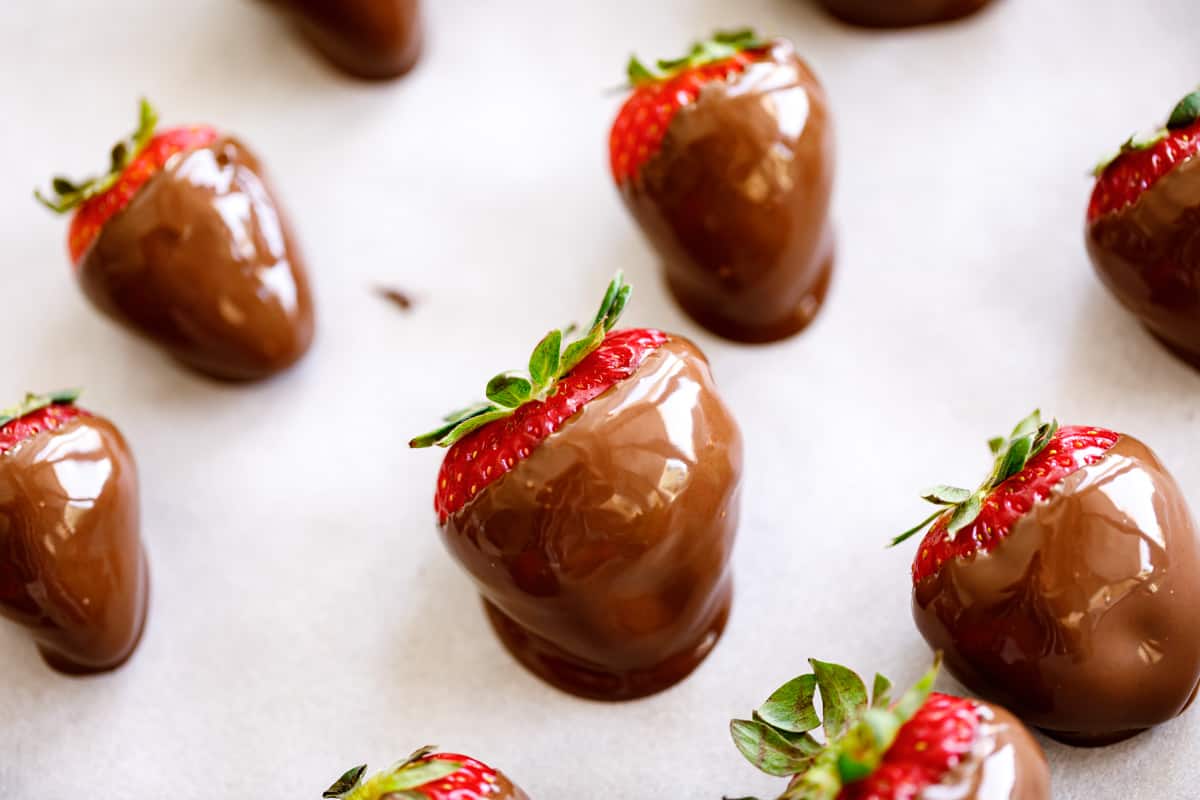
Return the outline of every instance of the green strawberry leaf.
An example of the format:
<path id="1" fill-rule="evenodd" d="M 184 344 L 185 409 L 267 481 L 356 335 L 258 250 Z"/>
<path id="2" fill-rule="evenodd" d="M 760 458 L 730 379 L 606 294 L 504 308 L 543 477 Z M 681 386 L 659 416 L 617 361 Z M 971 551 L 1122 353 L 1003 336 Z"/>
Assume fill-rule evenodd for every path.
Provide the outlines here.
<path id="1" fill-rule="evenodd" d="M 735 745 L 745 758 L 763 772 L 778 777 L 785 777 L 803 771 L 809 764 L 820 747 L 812 737 L 790 738 L 764 722 L 756 720 L 733 720 L 730 724 L 730 732 Z"/>
<path id="2" fill-rule="evenodd" d="M 59 175 L 51 180 L 52 196 L 48 197 L 35 188 L 34 195 L 37 200 L 55 213 L 67 213 L 88 200 L 104 193 L 115 185 L 120 176 L 133 160 L 145 147 L 153 137 L 158 120 L 156 111 L 144 97 L 139 103 L 139 116 L 138 127 L 124 140 L 116 144 L 110 151 L 110 163 L 106 174 L 77 182 Z"/>
<path id="3" fill-rule="evenodd" d="M 1200 120 L 1200 89 L 1184 97 L 1174 108 L 1168 120 L 1166 127 L 1171 131 L 1189 127 Z"/>
<path id="4" fill-rule="evenodd" d="M 594 325 L 583 338 L 568 345 L 563 354 L 560 367 L 561 372 L 564 376 L 569 373 L 588 355 L 600 346 L 604 339 L 605 330 L 602 323 Z"/>
<path id="5" fill-rule="evenodd" d="M 939 509 L 914 527 L 893 538 L 888 547 L 894 547 L 902 543 L 922 531 L 941 516 L 946 513 L 945 509 Z"/>
<path id="6" fill-rule="evenodd" d="M 892 687 L 892 682 L 887 678 L 881 674 L 877 673 L 874 678 L 871 704 L 873 708 L 886 708 L 890 703 L 890 691 Z"/>
<path id="7" fill-rule="evenodd" d="M 520 406 L 532 398 L 533 390 L 532 383 L 527 379 L 515 373 L 503 373 L 491 379 L 486 388 L 486 395 L 489 400 L 497 405 L 505 408 L 514 409 Z"/>
<path id="8" fill-rule="evenodd" d="M 813 667 L 823 706 L 823 728 L 827 737 L 832 740 L 844 734 L 852 720 L 858 717 L 867 707 L 867 695 L 866 688 L 859 676 L 852 671 L 840 665 L 809 659 L 809 663 Z"/>
<path id="9" fill-rule="evenodd" d="M 962 504 L 956 507 L 947 525 L 947 532 L 950 537 L 954 537 L 957 533 L 974 522 L 982 510 L 982 498 L 976 493 Z"/>
<path id="10" fill-rule="evenodd" d="M 322 794 L 322 798 L 332 798 L 336 800 L 340 800 L 345 797 L 358 786 L 367 769 L 367 765 L 363 764 L 352 768 L 347 771 Z"/>
<path id="11" fill-rule="evenodd" d="M 815 675 L 807 674 L 791 680 L 775 691 L 756 712 L 757 717 L 774 728 L 793 733 L 804 733 L 822 726 L 814 705 L 817 683 Z"/>
<path id="12" fill-rule="evenodd" d="M 922 499 L 937 505 L 956 505 L 966 501 L 972 494 L 969 490 L 945 485 L 938 485 L 928 489 L 922 493 Z"/>
<path id="13" fill-rule="evenodd" d="M 559 375 L 559 371 L 561 360 L 562 338 L 562 331 L 557 329 L 548 333 L 538 344 L 530 357 L 529 366 L 529 372 L 534 386 L 535 392 L 539 394 L 552 385 Z"/>
<path id="14" fill-rule="evenodd" d="M 452 775 L 464 767 L 462 762 L 440 759 L 416 762 L 410 762 L 399 766 L 390 774 L 372 780 L 372 788 L 377 790 L 380 795 L 416 788 Z"/>

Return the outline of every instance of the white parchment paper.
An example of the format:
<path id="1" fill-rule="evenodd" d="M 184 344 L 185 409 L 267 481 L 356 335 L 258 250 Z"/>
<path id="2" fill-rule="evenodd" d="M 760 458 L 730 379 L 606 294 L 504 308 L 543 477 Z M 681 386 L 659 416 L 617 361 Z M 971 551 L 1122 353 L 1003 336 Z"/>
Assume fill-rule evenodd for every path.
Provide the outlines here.
<path id="1" fill-rule="evenodd" d="M 378 768 L 427 742 L 473 754 L 502 768 L 539 800 L 737 797 L 781 787 L 742 762 L 725 728 L 816 656 L 911 682 L 931 657 L 909 618 L 909 550 L 886 551 L 882 544 L 925 512 L 915 494 L 933 481 L 976 481 L 988 467 L 984 442 L 1037 405 L 1066 422 L 1111 425 L 1150 442 L 1200 506 L 1199 375 L 1167 356 L 1107 295 L 1092 276 L 1080 235 L 1092 164 L 1136 129 L 1159 122 L 1200 77 L 1195 0 L 998 0 L 990 12 L 958 25 L 904 33 L 861 33 L 832 23 L 803 0 L 429 1 L 430 45 L 420 69 L 396 85 L 362 85 L 331 72 L 274 14 L 247 0 L 7 2 L 0 12 L 0 270 L 0 396 L 82 384 L 86 404 L 120 424 L 138 456 L 154 591 L 148 631 L 136 657 L 118 673 L 79 681 L 49 672 L 24 632 L 0 624 L 0 794 L 7 798 L 314 798 L 347 767 L 365 760 Z M 477 397 L 488 375 L 520 363 L 547 328 L 589 315 L 616 267 L 638 286 L 626 320 L 684 333 L 702 345 L 746 434 L 748 463 L 734 612 L 723 642 L 691 680 L 652 699 L 617 706 L 585 702 L 556 692 L 522 671 L 491 636 L 472 588 L 437 542 L 430 500 L 439 453 L 406 451 L 405 441 L 447 411 Z M 839 122 L 838 275 L 822 317 L 805 335 L 771 347 L 739 347 L 708 336 L 677 311 L 659 283 L 655 261 L 621 206 L 606 170 L 606 138 L 628 52 L 672 56 L 699 33 L 745 23 L 793 38 L 827 84 Z M 107 146 L 132 125 L 139 93 L 154 99 L 166 123 L 211 122 L 241 135 L 266 160 L 308 255 L 320 311 L 318 344 L 298 370 L 263 386 L 224 387 L 186 373 L 93 313 L 74 286 L 64 252 L 65 224 L 34 204 L 29 191 L 57 171 L 81 175 L 104 165 Z M 1200 770 L 1200 712 L 1125 743 L 1093 752 L 1046 743 L 1061 799 L 1194 798 Z M 417 305 L 405 314 L 371 294 L 376 282 L 405 288 Z"/>

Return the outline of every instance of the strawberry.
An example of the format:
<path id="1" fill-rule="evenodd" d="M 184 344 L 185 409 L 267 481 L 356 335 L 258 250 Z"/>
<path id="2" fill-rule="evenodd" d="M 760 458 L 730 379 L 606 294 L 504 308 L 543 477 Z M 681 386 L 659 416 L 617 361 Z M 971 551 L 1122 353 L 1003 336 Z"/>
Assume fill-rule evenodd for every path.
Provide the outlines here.
<path id="1" fill-rule="evenodd" d="M 361 765 L 348 771 L 321 796 L 341 800 L 520 800 L 528 800 L 528 796 L 501 773 L 475 759 L 462 755 L 436 752 L 434 747 L 425 747 L 416 751 L 406 760 L 364 781 L 367 765 Z"/>
<path id="2" fill-rule="evenodd" d="M 1200 90 L 1187 96 L 1176 105 L 1170 115 L 1166 126 L 1148 135 L 1133 135 L 1125 142 L 1117 154 L 1101 163 L 1095 170 L 1096 181 L 1088 208 L 1088 222 L 1094 221 L 1101 216 L 1118 212 L 1136 202 L 1141 196 L 1200 150 Z"/>
<path id="3" fill-rule="evenodd" d="M 1131 137 L 1116 156 L 1096 169 L 1097 178 L 1087 212 L 1086 235 L 1087 248 L 1097 274 L 1120 303 L 1133 313 L 1154 336 L 1187 362 L 1200 369 L 1200 249 L 1200 159 L 1195 157 L 1200 147 L 1200 90 L 1185 97 L 1174 107 L 1165 126 L 1152 134 Z"/>
<path id="4" fill-rule="evenodd" d="M 307 279 L 285 219 L 265 183 L 257 160 L 244 146 L 207 125 L 178 127 L 156 132 L 157 114 L 146 100 L 141 101 L 138 128 L 112 149 L 107 173 L 82 181 L 54 177 L 52 197 L 35 191 L 36 198 L 56 213 L 73 213 L 68 235 L 68 250 L 82 289 L 102 312 L 161 345 L 183 363 L 217 378 L 242 381 L 270 376 L 295 362 L 307 349 L 312 337 L 312 311 Z M 227 213 L 233 205 L 244 210 L 235 215 Z"/>
<path id="5" fill-rule="evenodd" d="M 212 144 L 218 137 L 217 130 L 207 125 L 178 127 L 156 132 L 158 114 L 144 98 L 139 104 L 139 127 L 126 139 L 119 142 L 111 150 L 109 171 L 103 175 L 78 182 L 59 176 L 52 181 L 54 197 L 44 196 L 39 189 L 35 191 L 36 198 L 50 209 L 60 214 L 75 210 L 68 232 L 68 249 L 71 260 L 78 267 L 80 261 L 109 220 L 127 206 L 144 184 L 178 154 Z"/>
<path id="6" fill-rule="evenodd" d="M 716 34 L 710 39 L 696 43 L 687 56 L 673 60 L 659 60 L 654 68 L 647 66 L 635 56 L 628 62 L 627 73 L 632 92 L 623 105 L 612 127 L 609 140 L 610 164 L 614 178 L 619 186 L 635 177 L 641 168 L 658 150 L 674 117 L 682 108 L 695 102 L 704 86 L 710 83 L 733 81 L 750 63 L 767 58 L 766 44 L 750 29 Z"/>
<path id="7" fill-rule="evenodd" d="M 953 21 L 977 12 L 987 5 L 991 0 L 820 0 L 821 4 L 834 16 L 849 24 L 873 28 L 901 28 Z"/>
<path id="8" fill-rule="evenodd" d="M 613 330 L 632 290 L 617 275 L 586 333 L 564 347 L 565 331 L 553 330 L 534 347 L 527 374 L 504 372 L 487 383 L 487 401 L 451 415 L 441 427 L 410 442 L 416 448 L 438 445 L 448 448 L 437 477 L 434 505 L 444 543 L 476 580 L 497 633 L 522 664 L 553 685 L 591 698 L 622 699 L 645 695 L 672 685 L 694 669 L 714 646 L 728 614 L 731 588 L 727 563 L 737 525 L 742 443 L 735 423 L 715 393 L 706 361 L 693 344 L 654 329 Z"/>
<path id="9" fill-rule="evenodd" d="M 350 75 L 368 80 L 384 80 L 400 77 L 412 69 L 419 59 L 423 44 L 421 0 L 267 0 L 292 16 L 299 29 L 329 61 Z"/>
<path id="10" fill-rule="evenodd" d="M 111 423 L 76 406 L 77 391 L 29 396 L 17 407 L 0 413 L 0 614 L 30 629 L 46 662 L 67 673 L 89 673 L 113 669 L 129 658 L 138 644 L 144 623 L 148 590 L 147 570 L 139 530 L 136 468 L 123 438 Z"/>
<path id="11" fill-rule="evenodd" d="M 948 796 L 968 797 L 955 791 L 979 787 L 980 775 L 1000 773 L 1000 780 L 984 778 L 989 797 L 1038 800 L 1049 799 L 1049 775 L 1044 755 L 1028 731 L 1003 709 L 978 701 L 931 692 L 938 669 L 937 664 L 896 703 L 889 698 L 891 683 L 877 674 L 870 700 L 863 680 L 848 668 L 812 659 L 813 671 L 783 685 L 747 720 L 734 720 L 729 727 L 736 747 L 751 763 L 770 775 L 792 778 L 779 800 L 915 800 L 935 785 Z M 820 743 L 811 731 L 822 728 L 826 742 Z M 819 692 L 823 713 L 818 715 L 813 701 Z M 993 758 L 1002 769 L 987 769 Z"/>
<path id="12" fill-rule="evenodd" d="M 974 491 L 940 484 L 922 494 L 939 509 L 929 518 L 892 541 L 897 544 L 929 528 L 912 565 L 914 618 L 932 649 L 945 653 L 950 672 L 975 692 L 999 703 L 1056 738 L 1076 744 L 1097 744 L 1120 739 L 1180 714 L 1189 704 L 1200 682 L 1200 635 L 1192 635 L 1191 611 L 1200 600 L 1200 549 L 1195 524 L 1178 487 L 1150 450 L 1132 437 L 1097 427 L 1059 425 L 1035 412 L 1017 424 L 1010 437 L 990 441 L 994 462 L 988 478 Z M 1154 648 L 1155 659 L 1144 658 L 1146 647 Z"/>
<path id="13" fill-rule="evenodd" d="M 634 57 L 626 68 L 631 92 L 618 113 L 608 139 L 612 175 L 626 205 L 661 258 L 669 287 L 681 306 L 700 324 L 723 337 L 746 342 L 769 342 L 795 334 L 816 318 L 832 272 L 834 239 L 828 216 L 834 169 L 834 147 L 830 114 L 822 86 L 788 41 L 760 39 L 751 29 L 720 33 L 694 44 L 686 56 L 649 66 Z"/>
<path id="14" fill-rule="evenodd" d="M 1009 534 L 1014 524 L 1037 503 L 1048 499 L 1053 488 L 1069 475 L 1084 467 L 1098 462 L 1117 441 L 1117 434 L 1105 429 L 1074 426 L 1060 429 L 1055 421 L 1043 423 L 1037 411 L 1019 424 L 1008 440 L 997 438 L 988 442 L 995 457 L 993 471 L 981 487 L 974 491 L 943 485 L 935 486 L 923 493 L 922 498 L 940 507 L 931 517 L 893 540 L 893 545 L 903 542 L 934 523 L 925 537 L 912 568 L 915 583 L 935 573 L 950 558 L 969 558 L 979 552 L 990 552 Z"/>

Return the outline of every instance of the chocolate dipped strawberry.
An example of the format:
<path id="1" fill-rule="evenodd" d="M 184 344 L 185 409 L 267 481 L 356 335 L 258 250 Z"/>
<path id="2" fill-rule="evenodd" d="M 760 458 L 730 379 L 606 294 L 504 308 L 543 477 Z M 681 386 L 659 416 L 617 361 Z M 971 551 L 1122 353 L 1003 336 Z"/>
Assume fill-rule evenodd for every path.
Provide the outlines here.
<path id="1" fill-rule="evenodd" d="M 660 256 L 669 288 L 682 307 L 699 323 L 721 336 L 744 342 L 767 342 L 793 335 L 811 323 L 823 301 L 833 266 L 834 238 L 828 216 L 834 173 L 834 142 L 825 91 L 787 40 L 762 40 L 749 31 L 722 33 L 695 45 L 687 56 L 650 67 L 634 58 L 627 73 L 633 91 L 618 114 L 610 135 L 611 169 L 622 198 Z"/>
<path id="2" fill-rule="evenodd" d="M 77 391 L 28 397 L 20 406 L 0 413 L 0 614 L 29 629 L 49 666 L 72 675 L 116 669 L 131 656 L 142 634 L 148 602 L 148 570 L 139 530 L 138 482 L 135 463 L 123 436 L 111 423 L 76 406 Z"/>
<path id="3" fill-rule="evenodd" d="M 972 691 L 999 703 L 1053 737 L 1072 744 L 1099 745 L 1122 739 L 1179 715 L 1191 704 L 1200 681 L 1200 634 L 1194 622 L 1200 603 L 1200 550 L 1195 523 L 1178 485 L 1147 446 L 1130 436 L 1099 428 L 1044 423 L 1036 412 L 1018 425 L 1010 437 L 990 442 L 996 460 L 988 479 L 975 491 L 941 485 L 927 491 L 924 498 L 940 507 L 932 517 L 895 540 L 900 542 L 930 525 L 913 564 L 913 611 L 917 626 L 932 648 L 944 652 L 949 670 Z"/>
<path id="4" fill-rule="evenodd" d="M 529 800 L 528 795 L 501 773 L 475 759 L 457 754 L 439 753 L 431 746 L 418 750 L 404 761 L 365 780 L 367 767 L 363 764 L 348 771 L 323 793 L 322 797 L 337 800 Z"/>
<path id="5" fill-rule="evenodd" d="M 504 373 L 488 382 L 487 402 L 449 418 L 442 428 L 412 441 L 414 448 L 437 444 L 449 448 L 437 478 L 435 508 L 444 543 L 479 586 L 490 621 L 504 644 L 523 665 L 554 686 L 579 695 L 610 700 L 634 698 L 659 691 L 685 678 L 712 650 L 724 627 L 731 603 L 730 555 L 738 523 L 743 446 L 738 426 L 717 393 L 706 358 L 690 341 L 652 329 L 613 330 L 631 290 L 619 278 L 610 286 L 596 318 L 583 337 L 563 347 L 564 331 L 553 330 L 535 347 L 527 375 Z"/>
<path id="6" fill-rule="evenodd" d="M 820 0 L 821 5 L 837 18 L 853 25 L 876 28 L 893 28 L 908 27 L 952 21 L 971 15 L 988 5 L 991 0 Z"/>
<path id="7" fill-rule="evenodd" d="M 69 253 L 84 294 L 106 315 L 154 342 L 187 366 L 221 380 L 253 380 L 268 377 L 289 367 L 307 352 L 313 335 L 313 310 L 305 269 L 286 220 L 266 183 L 259 160 L 240 142 L 208 126 L 179 127 L 156 132 L 156 113 L 142 100 L 138 130 L 113 149 L 107 174 L 81 182 L 55 177 L 53 197 L 37 196 L 54 211 L 73 214 L 68 235 Z"/>
<path id="8" fill-rule="evenodd" d="M 1181 100 L 1172 112 L 1165 127 L 1148 136 L 1136 136 L 1127 141 L 1116 157 L 1099 167 L 1087 214 L 1086 245 L 1096 272 L 1118 301 L 1139 318 L 1144 326 L 1178 356 L 1200 369 L 1200 157 L 1200 90 Z"/>
<path id="9" fill-rule="evenodd" d="M 1044 753 L 1028 730 L 1009 711 L 989 703 L 932 692 L 937 665 L 895 703 L 889 697 L 891 683 L 877 674 L 870 699 L 861 677 L 844 667 L 810 659 L 813 671 L 782 686 L 747 720 L 733 720 L 730 731 L 737 747 L 752 764 L 771 775 L 791 778 L 779 800 L 1050 800 L 1050 775 Z M 813 699 L 819 693 L 823 711 L 819 716 Z M 824 743 L 812 733 L 823 728 Z"/>
<path id="10" fill-rule="evenodd" d="M 351 75 L 368 80 L 384 80 L 400 77 L 412 69 L 419 59 L 423 43 L 420 0 L 267 0 L 289 13 L 308 40 L 333 64 Z"/>

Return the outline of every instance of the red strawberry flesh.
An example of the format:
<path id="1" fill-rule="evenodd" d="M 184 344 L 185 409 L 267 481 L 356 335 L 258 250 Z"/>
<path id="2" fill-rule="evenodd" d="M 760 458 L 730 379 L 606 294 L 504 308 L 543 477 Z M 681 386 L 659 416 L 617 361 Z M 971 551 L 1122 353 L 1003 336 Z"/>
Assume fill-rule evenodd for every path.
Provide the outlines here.
<path id="1" fill-rule="evenodd" d="M 6 453 L 25 441 L 42 432 L 53 431 L 75 418 L 88 416 L 88 412 L 72 404 L 52 404 L 12 420 L 0 427 L 0 454 Z"/>
<path id="2" fill-rule="evenodd" d="M 1146 149 L 1126 149 L 1114 160 L 1104 168 L 1094 187 L 1088 210 L 1088 221 L 1092 222 L 1104 215 L 1120 211 L 1136 202 L 1140 196 L 1184 161 L 1194 156 L 1200 148 L 1200 120 L 1188 126 L 1167 132 L 1162 139 Z"/>
<path id="3" fill-rule="evenodd" d="M 424 785 L 415 790 L 431 800 L 483 800 L 496 792 L 498 777 L 497 772 L 478 760 L 460 754 L 438 753 L 427 757 L 424 761 L 441 760 L 455 762 L 461 765 L 457 772 Z"/>
<path id="4" fill-rule="evenodd" d="M 643 165 L 659 150 L 671 121 L 682 108 L 696 101 L 704 85 L 718 81 L 731 81 L 742 73 L 753 62 L 765 58 L 764 50 L 747 50 L 723 60 L 683 70 L 661 80 L 642 83 L 636 87 L 619 112 L 610 134 L 610 162 L 614 178 L 619 186 L 634 178 Z"/>
<path id="5" fill-rule="evenodd" d="M 978 516 L 973 522 L 952 536 L 947 531 L 952 512 L 944 514 L 936 520 L 924 539 L 912 566 L 914 584 L 933 574 L 950 559 L 970 557 L 977 553 L 989 552 L 1008 535 L 1014 524 L 1032 508 L 1035 503 L 1047 500 L 1055 486 L 1072 473 L 1098 462 L 1117 441 L 1118 434 L 1104 429 L 1081 426 L 1069 426 L 1059 429 L 1042 451 L 1029 460 L 1022 471 L 1003 482 L 988 495 Z"/>
<path id="6" fill-rule="evenodd" d="M 542 441 L 557 431 L 589 402 L 619 382 L 632 376 L 647 357 L 667 341 L 667 335 L 654 329 L 632 329 L 609 333 L 599 347 L 580 362 L 569 374 L 558 380 L 554 393 L 544 400 L 525 403 L 510 416 L 493 422 L 466 436 L 449 449 L 440 468 L 435 499 L 435 509 L 441 522 L 461 509 L 489 485 L 500 478 L 533 452 Z"/>
<path id="7" fill-rule="evenodd" d="M 171 129 L 156 134 L 128 165 L 111 188 L 81 204 L 72 218 L 68 234 L 68 250 L 73 263 L 77 266 L 107 222 L 128 205 L 139 190 L 177 154 L 201 148 L 213 143 L 218 137 L 217 130 L 207 126 L 191 126 Z"/>
<path id="8" fill-rule="evenodd" d="M 972 701 L 935 692 L 901 728 L 879 767 L 867 777 L 846 786 L 839 795 L 839 800 L 914 800 L 929 786 L 940 782 L 943 776 L 967 756 L 978 733 L 980 722 L 978 705 Z"/>

